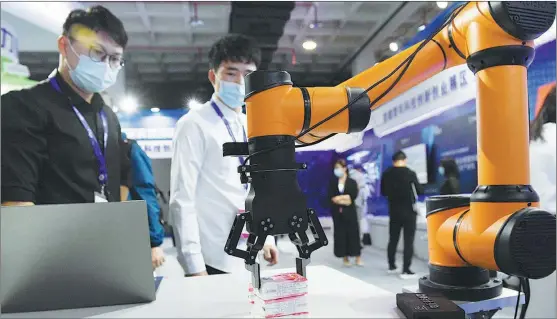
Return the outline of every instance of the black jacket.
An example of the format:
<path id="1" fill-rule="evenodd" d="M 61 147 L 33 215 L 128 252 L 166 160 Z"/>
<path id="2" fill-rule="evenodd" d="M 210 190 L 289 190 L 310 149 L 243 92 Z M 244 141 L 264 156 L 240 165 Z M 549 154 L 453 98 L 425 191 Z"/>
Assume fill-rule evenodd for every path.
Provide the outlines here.
<path id="1" fill-rule="evenodd" d="M 440 188 L 440 195 L 447 195 L 460 194 L 460 184 L 459 180 L 455 177 L 448 177 L 443 183 L 441 187 Z"/>
<path id="2" fill-rule="evenodd" d="M 86 131 L 73 110 L 73 104 L 83 116 L 104 150 L 103 141 L 103 127 L 99 113 L 102 108 L 107 116 L 108 135 L 105 156 L 108 173 L 108 181 L 109 201 L 120 201 L 121 172 L 120 163 L 120 148 L 121 128 L 117 117 L 110 107 L 105 105 L 100 95 L 95 94 L 90 104 L 73 91 L 58 73 L 56 79 L 63 93 L 56 91 L 47 79 L 30 88 L 11 92 L 1 96 L 1 175 L 2 181 L 1 186 L 2 202 L 11 201 L 23 201 L 38 204 L 61 204 L 94 202 L 94 192 L 101 191 L 98 179 L 98 164 Z"/>
<path id="3" fill-rule="evenodd" d="M 382 196 L 386 197 L 389 203 L 389 212 L 391 216 L 408 212 L 413 212 L 413 205 L 415 202 L 415 197 L 412 185 L 414 186 L 418 195 L 423 195 L 423 187 L 418 181 L 416 173 L 407 167 L 390 167 L 381 175 L 381 192 Z"/>
<path id="4" fill-rule="evenodd" d="M 330 184 L 329 189 L 329 201 L 331 204 L 331 212 L 333 216 L 337 215 L 342 207 L 343 214 L 356 214 L 355 201 L 357 197 L 359 192 L 359 188 L 355 180 L 354 180 L 349 177 L 346 180 L 343 193 L 341 194 L 338 188 L 338 179 L 334 177 Z M 349 195 L 352 202 L 350 206 L 344 206 L 338 205 L 332 202 L 332 198 L 339 195 Z"/>

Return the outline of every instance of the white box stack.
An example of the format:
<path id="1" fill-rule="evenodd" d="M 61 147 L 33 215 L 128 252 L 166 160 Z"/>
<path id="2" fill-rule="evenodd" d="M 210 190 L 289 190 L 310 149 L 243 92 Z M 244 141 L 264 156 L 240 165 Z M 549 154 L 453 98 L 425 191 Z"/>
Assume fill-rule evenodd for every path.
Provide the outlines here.
<path id="1" fill-rule="evenodd" d="M 261 278 L 261 289 L 253 289 L 250 282 L 249 291 L 249 301 L 252 306 L 251 314 L 252 318 L 307 318 L 309 311 L 307 294 L 308 292 L 308 283 L 306 278 L 296 273 L 286 273 L 273 276 Z"/>

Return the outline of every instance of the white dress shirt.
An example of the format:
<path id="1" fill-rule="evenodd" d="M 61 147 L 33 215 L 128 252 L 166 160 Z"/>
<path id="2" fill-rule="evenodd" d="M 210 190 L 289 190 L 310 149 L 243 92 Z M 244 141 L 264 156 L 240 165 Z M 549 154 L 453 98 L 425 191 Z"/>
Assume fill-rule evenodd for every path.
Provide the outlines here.
<path id="1" fill-rule="evenodd" d="M 554 123 L 547 123 L 543 125 L 542 132 L 543 140 L 538 140 L 530 143 L 530 163 L 531 185 L 538 194 L 540 201 L 540 208 L 554 214 L 556 213 L 557 192 L 556 187 L 556 177 L 557 153 L 556 149 L 557 142 L 556 138 L 557 130 L 557 125 Z M 557 292 L 555 284 L 557 275 L 554 271 L 551 275 L 542 279 L 530 280 L 531 288 L 531 300 L 526 314 L 526 318 L 556 318 L 557 312 L 555 300 Z"/>
<path id="2" fill-rule="evenodd" d="M 187 275 L 206 271 L 205 265 L 227 272 L 245 271 L 243 259 L 226 255 L 224 248 L 234 220 L 239 211 L 244 209 L 247 192 L 244 185 L 240 183 L 240 176 L 236 169 L 240 164 L 238 157 L 223 157 L 223 144 L 233 141 L 223 121 L 217 114 L 211 104 L 213 100 L 228 121 L 237 142 L 244 142 L 243 130 L 246 126 L 247 120 L 243 113 L 234 111 L 223 104 L 214 97 L 198 109 L 190 111 L 177 122 L 173 143 L 173 153 L 171 167 L 171 179 L 170 212 L 174 229 L 179 261 Z M 241 240 L 237 248 L 246 249 L 245 241 Z M 274 238 L 269 235 L 265 243 L 274 244 Z"/>
<path id="3" fill-rule="evenodd" d="M 545 123 L 542 128 L 542 134 L 543 140 L 532 141 L 530 144 L 530 175 L 531 185 L 538 194 L 540 199 L 540 208 L 555 214 L 557 202 L 556 189 L 556 140 L 557 125 L 554 123 Z"/>

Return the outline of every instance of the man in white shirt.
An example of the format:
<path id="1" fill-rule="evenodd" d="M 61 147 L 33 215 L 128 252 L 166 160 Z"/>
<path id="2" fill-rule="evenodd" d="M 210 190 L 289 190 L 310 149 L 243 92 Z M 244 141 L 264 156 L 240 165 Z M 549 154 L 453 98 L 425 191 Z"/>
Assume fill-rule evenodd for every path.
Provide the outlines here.
<path id="1" fill-rule="evenodd" d="M 244 260 L 225 254 L 224 247 L 236 215 L 242 211 L 247 193 L 246 185 L 241 184 L 237 169 L 242 159 L 235 157 L 223 157 L 223 144 L 229 142 L 246 142 L 246 117 L 242 112 L 245 92 L 244 83 L 244 76 L 256 70 L 261 54 L 253 39 L 240 35 L 227 35 L 215 43 L 209 53 L 210 66 L 208 77 L 215 91 L 211 99 L 197 110 L 191 110 L 178 121 L 173 142 L 173 152 L 171 168 L 171 186 L 170 209 L 178 253 L 178 260 L 184 269 L 186 276 L 197 276 L 245 271 Z M 279 256 L 273 237 L 269 236 L 263 249 L 265 260 L 275 265 Z M 246 244 L 244 239 L 239 248 Z"/>

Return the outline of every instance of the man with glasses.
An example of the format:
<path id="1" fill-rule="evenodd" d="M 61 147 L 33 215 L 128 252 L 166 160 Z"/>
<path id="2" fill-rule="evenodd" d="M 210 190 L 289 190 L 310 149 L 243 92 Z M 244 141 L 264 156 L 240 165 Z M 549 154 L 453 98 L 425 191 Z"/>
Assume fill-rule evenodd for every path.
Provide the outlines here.
<path id="1" fill-rule="evenodd" d="M 121 169 L 120 148 L 121 130 L 118 119 L 109 107 L 105 105 L 99 93 L 104 91 L 115 83 L 119 72 L 123 65 L 123 51 L 127 44 L 128 38 L 122 22 L 104 7 L 95 6 L 85 10 L 75 10 L 70 13 L 63 26 L 63 33 L 57 41 L 60 58 L 59 66 L 50 77 L 31 88 L 7 93 L 1 97 L 2 112 L 1 121 L 1 195 L 2 205 L 26 205 L 57 204 L 120 201 L 120 187 L 125 170 Z"/>

